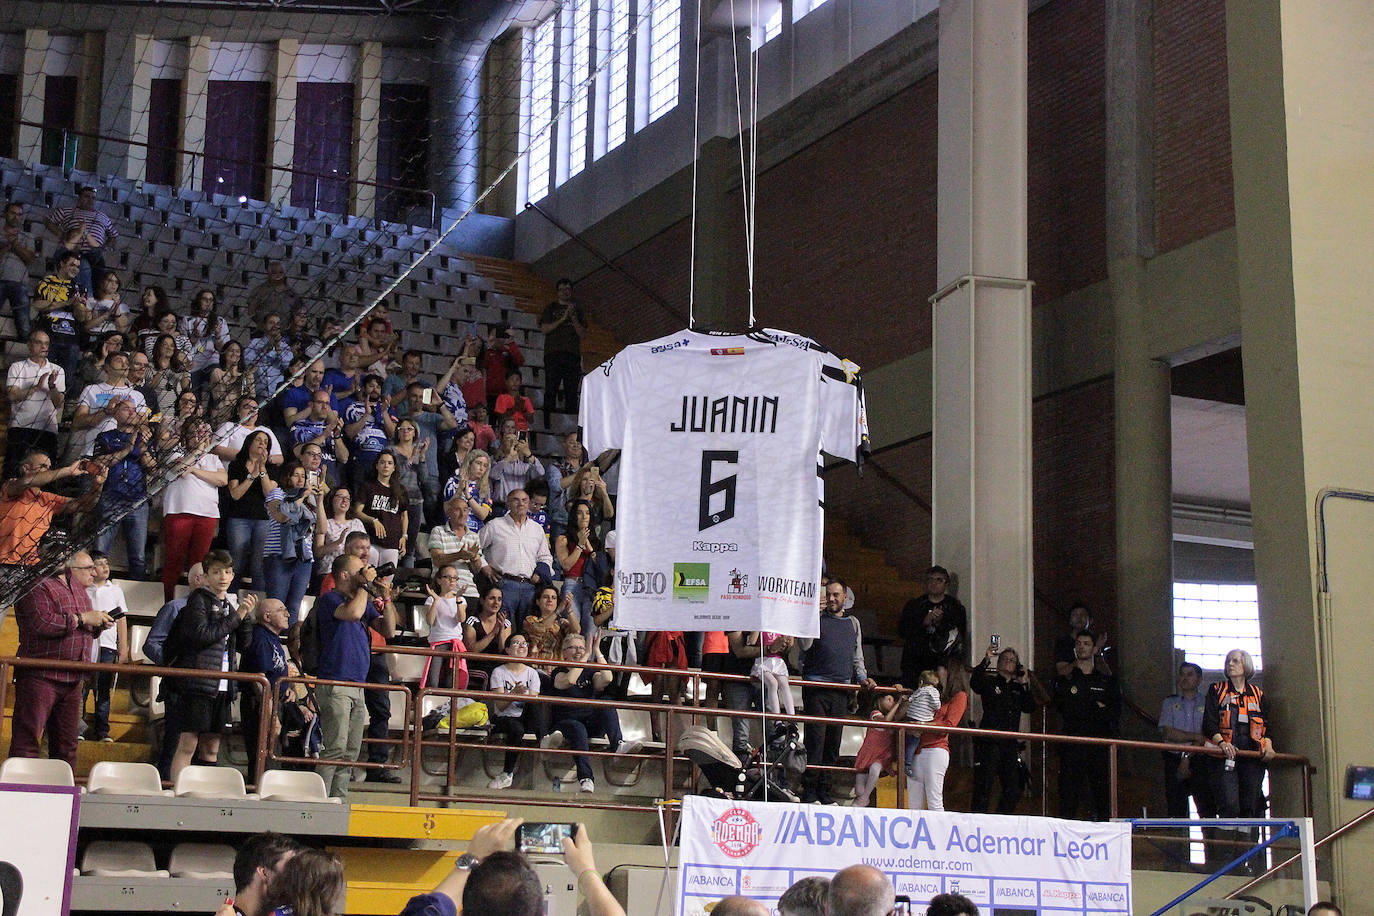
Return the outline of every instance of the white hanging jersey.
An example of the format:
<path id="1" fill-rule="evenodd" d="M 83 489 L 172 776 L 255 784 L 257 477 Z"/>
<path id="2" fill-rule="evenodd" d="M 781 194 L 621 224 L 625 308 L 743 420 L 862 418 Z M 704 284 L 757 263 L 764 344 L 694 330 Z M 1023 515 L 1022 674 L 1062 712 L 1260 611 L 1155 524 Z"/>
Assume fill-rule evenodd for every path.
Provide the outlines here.
<path id="1" fill-rule="evenodd" d="M 818 464 L 821 452 L 856 461 L 868 447 L 859 368 L 838 359 L 808 338 L 772 331 L 746 335 L 715 335 L 686 331 L 628 347 L 583 378 L 580 418 L 587 452 L 594 457 L 607 449 L 622 449 L 617 508 L 616 625 L 645 630 L 767 630 L 801 636 L 817 636 L 824 508 Z"/>

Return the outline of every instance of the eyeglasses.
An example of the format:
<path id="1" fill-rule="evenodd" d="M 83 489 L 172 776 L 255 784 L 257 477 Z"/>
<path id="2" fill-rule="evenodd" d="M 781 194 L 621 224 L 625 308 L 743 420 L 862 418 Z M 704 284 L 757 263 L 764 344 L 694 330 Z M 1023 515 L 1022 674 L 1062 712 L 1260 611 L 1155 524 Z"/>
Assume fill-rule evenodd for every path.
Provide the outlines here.
<path id="1" fill-rule="evenodd" d="M 528 644 L 524 640 L 513 639 L 507 642 L 508 649 L 524 648 L 528 648 Z"/>
<path id="2" fill-rule="evenodd" d="M 459 578 L 459 576 L 455 574 L 440 574 L 437 578 L 441 580 L 455 580 Z"/>

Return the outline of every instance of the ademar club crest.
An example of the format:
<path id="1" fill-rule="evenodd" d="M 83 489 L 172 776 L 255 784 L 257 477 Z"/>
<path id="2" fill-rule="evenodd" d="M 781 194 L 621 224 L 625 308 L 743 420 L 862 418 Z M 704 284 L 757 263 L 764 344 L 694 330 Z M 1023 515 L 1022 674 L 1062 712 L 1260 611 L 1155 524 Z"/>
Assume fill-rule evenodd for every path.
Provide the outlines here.
<path id="1" fill-rule="evenodd" d="M 740 858 L 748 855 L 758 846 L 761 839 L 762 829 L 758 822 L 746 810 L 739 808 L 731 808 L 718 817 L 712 824 L 711 829 L 712 840 L 719 850 L 726 855 L 733 858 Z"/>

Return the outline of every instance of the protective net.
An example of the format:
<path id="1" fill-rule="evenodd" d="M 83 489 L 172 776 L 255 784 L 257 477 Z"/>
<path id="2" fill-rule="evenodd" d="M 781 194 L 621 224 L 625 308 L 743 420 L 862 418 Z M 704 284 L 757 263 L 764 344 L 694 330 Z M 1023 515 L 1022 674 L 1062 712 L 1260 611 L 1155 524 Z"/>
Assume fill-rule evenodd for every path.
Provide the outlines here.
<path id="1" fill-rule="evenodd" d="M 313 358 L 361 346 L 364 374 L 387 375 L 409 351 L 419 354 L 422 376 L 457 424 L 467 421 L 459 355 L 477 353 L 500 330 L 533 355 L 523 372 L 529 383 L 539 372 L 538 301 L 501 290 L 493 264 L 466 254 L 504 231 L 500 221 L 621 144 L 626 136 L 679 103 L 679 43 L 687 31 L 681 0 L 567 0 L 562 4 L 529 4 L 386 0 L 9 5 L 11 31 L 0 36 L 0 138 L 5 198 L 25 211 L 6 238 L 36 252 L 16 281 L 33 300 L 32 326 L 52 334 L 50 360 L 64 366 L 66 394 L 52 439 L 10 427 L 0 525 L 0 606 L 7 605 L 130 515 L 159 514 L 159 494 L 210 449 L 222 448 L 226 466 L 240 438 L 238 396 L 254 395 L 258 424 L 275 432 L 289 464 L 296 440 L 282 408 L 284 392 L 304 379 Z M 49 449 L 58 480 L 23 479 L 19 466 L 28 443 Z M 30 378 L 10 407 L 38 428 L 46 384 Z M 147 370 L 134 362 L 131 397 L 124 377 L 104 375 L 107 352 L 148 353 Z M 64 309 L 50 277 L 91 285 L 82 309 Z M 10 366 L 25 360 L 21 321 L 4 322 Z M 329 427 L 352 446 L 348 408 L 338 403 Z M 82 254 L 75 278 L 64 277 L 58 256 L 65 247 Z M 34 480 L 72 502 L 40 507 Z M 357 401 L 364 387 L 358 376 L 333 395 Z M 266 332 L 270 314 L 279 315 L 284 346 Z M 236 372 L 227 338 L 240 345 L 243 374 Z M 104 286 L 104 269 L 114 273 L 121 290 Z M 147 409 L 120 416 L 124 399 Z"/>

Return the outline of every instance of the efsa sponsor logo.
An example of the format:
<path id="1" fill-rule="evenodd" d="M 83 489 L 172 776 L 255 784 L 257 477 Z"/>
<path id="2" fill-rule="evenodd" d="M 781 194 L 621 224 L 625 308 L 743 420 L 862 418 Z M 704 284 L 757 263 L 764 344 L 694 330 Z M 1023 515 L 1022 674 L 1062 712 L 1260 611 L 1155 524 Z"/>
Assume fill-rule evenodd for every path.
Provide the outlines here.
<path id="1" fill-rule="evenodd" d="M 741 858 L 751 853 L 761 842 L 762 828 L 749 812 L 741 808 L 730 808 L 713 821 L 711 827 L 711 840 L 726 857 Z"/>
<path id="2" fill-rule="evenodd" d="M 665 573 L 654 571 L 645 572 L 618 570 L 616 574 L 619 594 L 629 596 L 663 596 L 667 589 L 667 577 Z"/>
<path id="3" fill-rule="evenodd" d="M 683 600 L 695 603 L 705 603 L 708 597 L 710 576 L 710 563 L 674 563 L 673 596 L 674 600 Z"/>
<path id="4" fill-rule="evenodd" d="M 651 350 L 652 355 L 670 351 L 688 346 L 690 340 L 685 338 L 674 341 L 667 343 L 653 346 Z"/>

